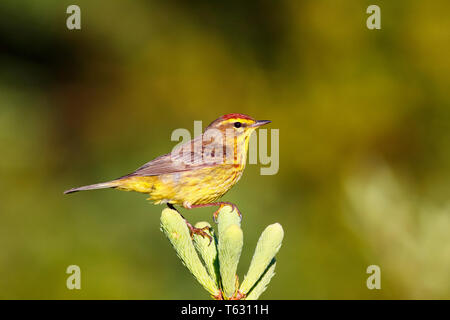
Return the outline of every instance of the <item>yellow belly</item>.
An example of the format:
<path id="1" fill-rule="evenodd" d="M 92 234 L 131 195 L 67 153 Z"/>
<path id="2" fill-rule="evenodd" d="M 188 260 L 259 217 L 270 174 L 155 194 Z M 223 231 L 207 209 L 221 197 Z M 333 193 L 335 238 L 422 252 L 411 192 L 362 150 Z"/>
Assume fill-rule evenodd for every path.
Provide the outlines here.
<path id="1" fill-rule="evenodd" d="M 217 166 L 210 167 L 184 172 L 165 174 L 158 176 L 132 177 L 123 179 L 118 189 L 129 191 L 135 191 L 149 194 L 149 199 L 155 202 L 155 204 L 168 203 L 182 205 L 187 203 L 192 205 L 199 204 L 205 204 L 213 202 L 217 200 L 225 194 L 240 178 L 244 169 L 243 166 L 238 166 L 230 164 L 226 164 Z"/>

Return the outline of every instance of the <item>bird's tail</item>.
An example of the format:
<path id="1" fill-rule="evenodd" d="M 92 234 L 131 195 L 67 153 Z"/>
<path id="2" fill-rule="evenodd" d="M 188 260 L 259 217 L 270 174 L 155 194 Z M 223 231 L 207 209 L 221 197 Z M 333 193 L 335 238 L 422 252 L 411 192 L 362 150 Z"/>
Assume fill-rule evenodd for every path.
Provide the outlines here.
<path id="1" fill-rule="evenodd" d="M 119 183 L 117 180 L 113 180 L 113 181 L 106 182 L 89 185 L 80 187 L 74 188 L 64 191 L 64 194 L 68 194 L 80 191 L 91 190 L 97 189 L 110 188 L 116 187 L 120 184 Z"/>

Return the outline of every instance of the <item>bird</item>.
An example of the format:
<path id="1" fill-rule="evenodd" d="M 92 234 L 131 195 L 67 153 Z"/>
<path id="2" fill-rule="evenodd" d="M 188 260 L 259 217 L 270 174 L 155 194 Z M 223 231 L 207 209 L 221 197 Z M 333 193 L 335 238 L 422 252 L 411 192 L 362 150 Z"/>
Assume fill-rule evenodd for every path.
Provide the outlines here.
<path id="1" fill-rule="evenodd" d="M 242 219 L 242 215 L 236 205 L 230 202 L 223 202 L 217 201 L 240 180 L 246 165 L 250 136 L 258 128 L 271 122 L 270 120 L 256 120 L 248 115 L 237 113 L 230 113 L 217 118 L 206 127 L 202 134 L 187 142 L 179 144 L 172 151 L 146 163 L 133 172 L 110 181 L 93 184 L 66 190 L 63 194 L 68 194 L 80 191 L 109 188 L 127 191 L 133 191 L 150 195 L 148 199 L 155 204 L 165 204 L 170 208 L 176 210 L 175 205 L 181 206 L 187 209 L 214 206 L 220 207 L 213 213 L 213 219 L 217 222 L 217 216 L 222 206 L 229 205 L 236 210 Z M 186 223 L 190 230 L 191 237 L 195 234 L 212 239 L 203 228 L 197 228 L 193 226 L 185 219 Z"/>

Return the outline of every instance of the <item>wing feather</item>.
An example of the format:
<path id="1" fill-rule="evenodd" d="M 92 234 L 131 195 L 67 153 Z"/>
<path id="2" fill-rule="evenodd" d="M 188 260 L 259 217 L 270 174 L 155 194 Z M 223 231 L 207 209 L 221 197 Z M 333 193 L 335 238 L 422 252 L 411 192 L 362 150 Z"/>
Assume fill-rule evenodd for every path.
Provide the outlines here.
<path id="1" fill-rule="evenodd" d="M 228 155 L 226 146 L 218 139 L 212 139 L 209 141 L 202 141 L 202 134 L 196 138 L 178 146 L 170 153 L 161 156 L 147 163 L 140 167 L 135 171 L 121 178 L 133 176 L 152 176 L 170 173 L 180 172 L 198 169 L 217 165 L 218 161 L 223 163 L 226 155 Z M 220 149 L 222 156 L 217 157 L 216 162 L 206 161 L 203 156 L 205 153 L 205 148 L 213 153 Z"/>

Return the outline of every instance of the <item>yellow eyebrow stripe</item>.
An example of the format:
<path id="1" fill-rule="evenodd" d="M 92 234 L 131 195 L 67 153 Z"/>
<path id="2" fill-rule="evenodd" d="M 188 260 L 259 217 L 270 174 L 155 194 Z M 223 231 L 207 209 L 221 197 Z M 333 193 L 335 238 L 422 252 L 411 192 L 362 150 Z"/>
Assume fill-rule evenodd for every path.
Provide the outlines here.
<path id="1" fill-rule="evenodd" d="M 255 122 L 252 120 L 240 118 L 231 118 L 233 119 L 228 119 L 222 122 L 223 124 L 228 123 L 232 123 L 238 121 L 244 124 L 251 124 Z"/>

